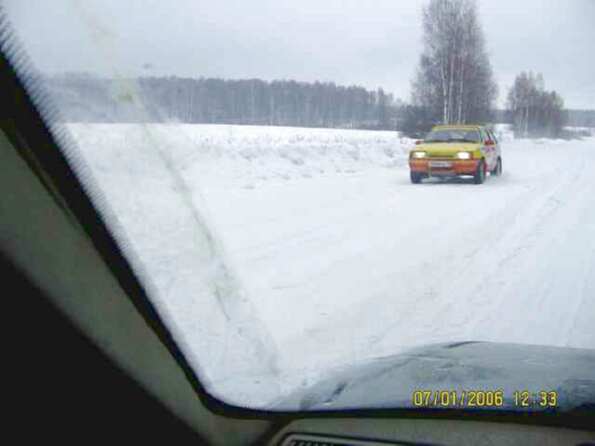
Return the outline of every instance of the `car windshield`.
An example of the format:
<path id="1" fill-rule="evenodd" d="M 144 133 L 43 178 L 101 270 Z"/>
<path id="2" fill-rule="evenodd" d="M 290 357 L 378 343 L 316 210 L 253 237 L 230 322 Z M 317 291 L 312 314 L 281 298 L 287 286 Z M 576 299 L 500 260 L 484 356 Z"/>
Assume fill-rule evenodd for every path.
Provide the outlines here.
<path id="1" fill-rule="evenodd" d="M 479 132 L 476 130 L 445 129 L 443 130 L 438 130 L 432 131 L 425 137 L 424 141 L 427 142 L 480 142 L 481 140 Z"/>
<path id="2" fill-rule="evenodd" d="M 247 408 L 301 410 L 312 408 L 425 407 L 431 399 L 416 400 L 415 390 L 503 389 L 508 408 L 521 409 L 515 390 L 559 392 L 559 401 L 580 401 L 563 392 L 595 389 L 585 375 L 595 344 L 595 159 L 595 59 L 591 56 L 595 39 L 595 2 L 452 0 L 392 1 L 221 1 L 17 0 L 4 2 L 0 11 L 0 42 L 71 165 L 199 381 L 216 399 Z M 497 143 L 455 155 L 412 150 L 421 134 L 427 142 L 478 142 L 483 128 L 492 131 Z M 502 409 L 493 399 L 481 409 Z"/>

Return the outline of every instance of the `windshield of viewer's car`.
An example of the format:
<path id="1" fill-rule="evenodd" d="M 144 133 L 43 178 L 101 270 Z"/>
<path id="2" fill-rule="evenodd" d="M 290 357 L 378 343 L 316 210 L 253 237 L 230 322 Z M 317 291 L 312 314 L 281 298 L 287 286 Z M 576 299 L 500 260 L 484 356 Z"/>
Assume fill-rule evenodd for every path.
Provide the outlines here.
<path id="1" fill-rule="evenodd" d="M 181 351 L 208 392 L 225 402 L 251 408 L 359 407 L 422 406 L 441 399 L 416 399 L 416 389 L 447 390 L 445 407 L 451 408 L 450 391 L 503 389 L 514 409 L 516 391 L 564 392 L 562 382 L 582 382 L 580 359 L 595 347 L 595 195 L 595 68 L 592 48 L 595 41 L 595 1 L 385 0 L 219 1 L 17 0 L 2 2 L 0 40 L 82 182 Z M 429 143 L 454 143 L 443 150 L 414 150 L 420 134 Z M 485 131 L 499 142 L 466 149 L 464 142 L 477 143 Z M 350 393 L 356 376 L 368 400 Z M 499 398 L 482 409 L 500 409 Z M 574 367 L 555 367 L 561 357 Z M 389 382 L 379 365 L 394 372 Z"/>

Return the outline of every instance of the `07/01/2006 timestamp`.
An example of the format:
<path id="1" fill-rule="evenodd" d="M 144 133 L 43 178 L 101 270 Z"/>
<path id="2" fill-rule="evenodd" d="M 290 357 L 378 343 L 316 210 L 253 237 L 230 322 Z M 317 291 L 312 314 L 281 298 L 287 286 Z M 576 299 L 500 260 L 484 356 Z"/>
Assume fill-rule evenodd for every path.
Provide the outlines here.
<path id="1" fill-rule="evenodd" d="M 412 402 L 414 407 L 438 408 L 487 408 L 491 407 L 495 408 L 509 406 L 507 407 L 528 408 L 556 408 L 558 405 L 558 395 L 556 391 L 543 391 L 533 392 L 526 390 L 517 390 L 512 393 L 512 398 L 505 398 L 504 390 L 415 390 L 412 395 Z"/>

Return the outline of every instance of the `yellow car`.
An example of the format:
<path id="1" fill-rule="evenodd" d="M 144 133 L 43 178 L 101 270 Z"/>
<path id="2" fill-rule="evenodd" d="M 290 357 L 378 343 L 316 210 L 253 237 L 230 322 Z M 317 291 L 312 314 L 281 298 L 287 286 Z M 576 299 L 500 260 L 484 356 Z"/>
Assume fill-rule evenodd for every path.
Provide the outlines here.
<path id="1" fill-rule="evenodd" d="M 491 130 L 484 126 L 476 125 L 441 125 L 433 127 L 424 140 L 416 142 L 416 146 L 409 155 L 410 176 L 412 183 L 419 184 L 424 178 L 439 177 L 473 176 L 475 184 L 482 184 L 485 180 L 488 170 L 492 176 L 499 176 L 502 172 L 502 158 L 499 142 Z"/>

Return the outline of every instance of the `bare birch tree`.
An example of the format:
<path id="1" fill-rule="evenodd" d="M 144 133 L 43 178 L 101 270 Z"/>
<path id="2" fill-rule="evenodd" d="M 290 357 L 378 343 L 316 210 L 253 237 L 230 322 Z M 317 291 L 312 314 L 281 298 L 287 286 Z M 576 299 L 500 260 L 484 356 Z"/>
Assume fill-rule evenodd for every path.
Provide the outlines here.
<path id="1" fill-rule="evenodd" d="M 485 41 L 478 17 L 476 0 L 431 0 L 423 9 L 423 41 L 424 49 L 421 56 L 416 78 L 413 83 L 412 101 L 414 105 L 429 109 L 435 120 L 444 123 L 456 123 L 479 122 L 488 120 L 497 94 L 497 88 L 493 80 L 492 70 L 485 48 Z"/>

